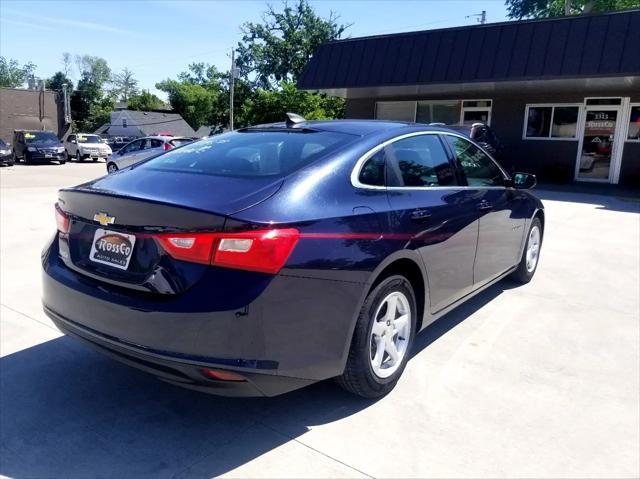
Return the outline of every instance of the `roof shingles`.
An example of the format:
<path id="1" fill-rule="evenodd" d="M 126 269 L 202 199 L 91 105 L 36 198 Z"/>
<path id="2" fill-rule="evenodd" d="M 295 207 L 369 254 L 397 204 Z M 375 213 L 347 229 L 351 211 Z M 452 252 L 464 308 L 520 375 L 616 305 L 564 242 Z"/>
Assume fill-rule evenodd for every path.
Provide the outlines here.
<path id="1" fill-rule="evenodd" d="M 602 14 L 500 23 L 342 40 L 321 45 L 307 65 L 298 82 L 300 88 L 308 90 L 373 86 L 448 83 L 604 76 L 640 75 L 640 9 Z"/>

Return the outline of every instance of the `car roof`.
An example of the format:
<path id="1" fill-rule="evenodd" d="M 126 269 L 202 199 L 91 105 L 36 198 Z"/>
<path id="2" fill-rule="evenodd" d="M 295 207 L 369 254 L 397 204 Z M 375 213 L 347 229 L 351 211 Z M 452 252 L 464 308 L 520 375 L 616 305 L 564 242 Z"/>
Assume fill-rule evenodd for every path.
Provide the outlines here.
<path id="1" fill-rule="evenodd" d="M 361 120 L 347 119 L 345 120 L 306 120 L 293 126 L 289 126 L 284 122 L 255 125 L 238 129 L 241 131 L 264 129 L 268 130 L 271 129 L 275 130 L 291 128 L 292 129 L 310 129 L 322 131 L 340 132 L 350 134 L 362 136 L 373 133 L 391 130 L 411 126 L 420 126 L 419 124 L 400 121 L 374 120 Z"/>

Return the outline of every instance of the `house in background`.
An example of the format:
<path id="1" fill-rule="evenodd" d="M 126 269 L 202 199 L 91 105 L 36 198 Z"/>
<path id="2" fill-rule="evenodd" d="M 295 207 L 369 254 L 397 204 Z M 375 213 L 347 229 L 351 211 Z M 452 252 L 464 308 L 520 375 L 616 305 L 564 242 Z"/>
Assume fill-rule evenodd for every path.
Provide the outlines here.
<path id="1" fill-rule="evenodd" d="M 298 84 L 301 89 L 321 92 L 346 98 L 346 117 L 351 118 L 373 118 L 427 123 L 442 122 L 447 124 L 483 122 L 491 125 L 503 142 L 505 160 L 516 170 L 535 172 L 546 181 L 587 181 L 640 186 L 640 9 L 612 13 L 479 25 L 340 40 L 320 46 L 301 75 Z"/>
<path id="2" fill-rule="evenodd" d="M 110 123 L 100 127 L 95 133 L 103 136 L 116 137 L 140 137 L 161 134 L 170 134 L 175 136 L 196 137 L 196 133 L 182 117 L 180 114 L 163 111 L 139 111 L 123 109 L 114 110 L 110 115 Z"/>

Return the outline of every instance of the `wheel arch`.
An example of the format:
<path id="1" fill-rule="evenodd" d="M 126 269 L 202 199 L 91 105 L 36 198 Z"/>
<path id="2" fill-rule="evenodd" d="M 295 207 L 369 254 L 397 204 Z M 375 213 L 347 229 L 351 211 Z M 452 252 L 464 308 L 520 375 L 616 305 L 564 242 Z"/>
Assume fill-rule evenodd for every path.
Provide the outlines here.
<path id="1" fill-rule="evenodd" d="M 360 308 L 369 294 L 380 282 L 389 277 L 395 275 L 405 276 L 410 283 L 414 291 L 417 309 L 416 324 L 416 332 L 421 330 L 426 312 L 429 308 L 429 302 L 428 281 L 426 272 L 424 269 L 422 261 L 417 252 L 409 250 L 404 250 L 390 256 L 384 261 L 373 271 L 365 293 L 360 303 Z"/>

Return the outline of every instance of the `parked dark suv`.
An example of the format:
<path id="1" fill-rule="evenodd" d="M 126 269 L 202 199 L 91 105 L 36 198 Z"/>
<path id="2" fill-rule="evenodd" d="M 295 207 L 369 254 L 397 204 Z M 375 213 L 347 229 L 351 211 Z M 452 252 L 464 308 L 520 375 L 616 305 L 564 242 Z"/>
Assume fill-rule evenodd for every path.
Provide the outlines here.
<path id="1" fill-rule="evenodd" d="M 14 130 L 13 143 L 13 157 L 15 162 L 22 160 L 27 164 L 39 161 L 58 161 L 61 166 L 66 162 L 65 150 L 61 141 L 56 134 L 50 131 L 24 130 Z"/>

